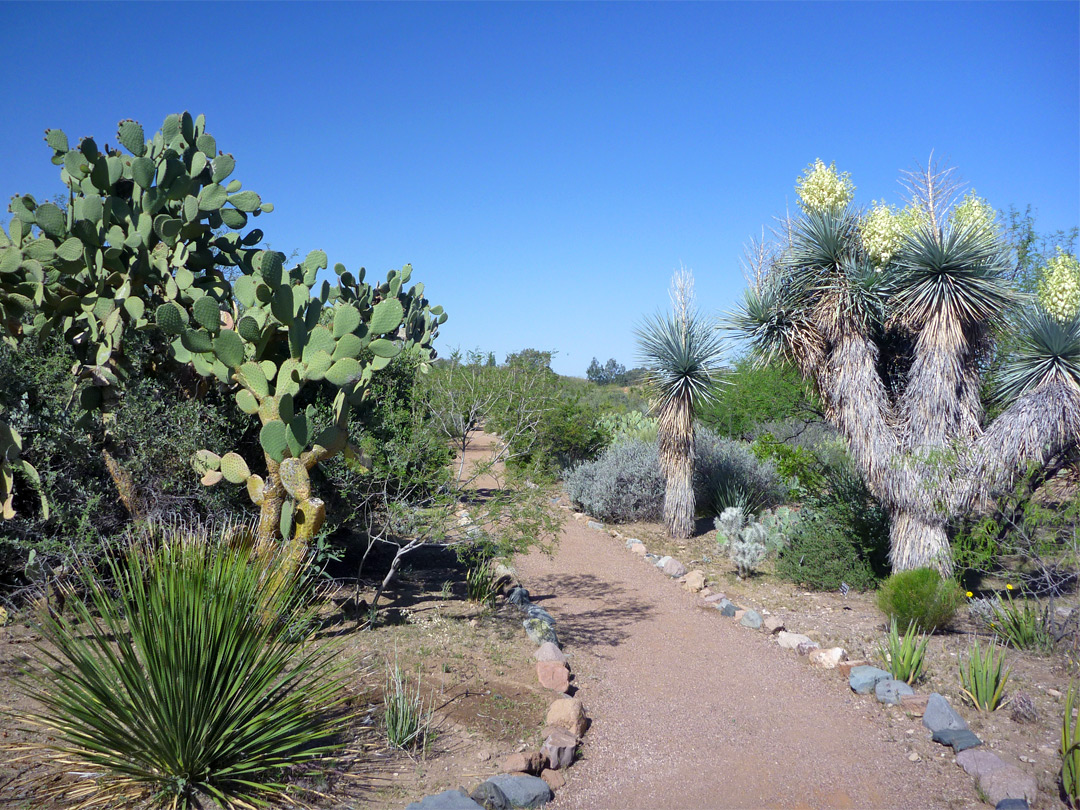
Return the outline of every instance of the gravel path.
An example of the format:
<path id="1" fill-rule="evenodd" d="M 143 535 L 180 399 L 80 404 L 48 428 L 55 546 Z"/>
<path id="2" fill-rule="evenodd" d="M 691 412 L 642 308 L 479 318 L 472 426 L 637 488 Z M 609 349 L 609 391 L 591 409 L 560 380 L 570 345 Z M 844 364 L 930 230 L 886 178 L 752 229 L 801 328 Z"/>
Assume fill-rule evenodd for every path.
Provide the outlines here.
<path id="1" fill-rule="evenodd" d="M 930 761 L 910 762 L 898 738 L 906 732 L 887 729 L 874 698 L 853 695 L 837 672 L 818 671 L 765 637 L 698 606 L 698 600 L 665 575 L 624 549 L 622 541 L 569 519 L 553 558 L 535 553 L 515 561 L 519 577 L 536 602 L 554 613 L 562 646 L 571 657 L 577 687 L 593 723 L 584 743 L 584 758 L 569 771 L 570 780 L 551 807 L 560 810 L 739 808 L 980 808 L 970 779 L 953 763 L 951 754 Z M 916 734 L 928 734 L 917 719 L 911 722 Z"/>

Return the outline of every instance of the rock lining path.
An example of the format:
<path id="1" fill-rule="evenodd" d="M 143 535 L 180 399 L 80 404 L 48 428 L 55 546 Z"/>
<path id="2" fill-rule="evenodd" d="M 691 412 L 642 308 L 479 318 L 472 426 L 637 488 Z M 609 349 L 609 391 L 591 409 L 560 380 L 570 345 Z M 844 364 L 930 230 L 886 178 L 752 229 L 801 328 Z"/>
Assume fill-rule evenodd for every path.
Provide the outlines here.
<path id="1" fill-rule="evenodd" d="M 569 771 L 569 784 L 558 792 L 552 810 L 656 809 L 671 810 L 719 810 L 726 808 L 985 808 L 975 797 L 970 778 L 954 764 L 951 751 L 937 761 L 909 762 L 900 743 L 887 739 L 891 732 L 871 716 L 885 710 L 871 697 L 853 695 L 837 672 L 816 670 L 760 632 L 753 632 L 703 607 L 677 583 L 624 548 L 624 541 L 568 518 L 554 557 L 534 553 L 517 559 L 514 567 L 533 600 L 557 617 L 560 641 L 571 659 L 576 685 L 593 722 L 584 744 L 582 760 Z M 927 733 L 915 719 L 916 733 Z"/>

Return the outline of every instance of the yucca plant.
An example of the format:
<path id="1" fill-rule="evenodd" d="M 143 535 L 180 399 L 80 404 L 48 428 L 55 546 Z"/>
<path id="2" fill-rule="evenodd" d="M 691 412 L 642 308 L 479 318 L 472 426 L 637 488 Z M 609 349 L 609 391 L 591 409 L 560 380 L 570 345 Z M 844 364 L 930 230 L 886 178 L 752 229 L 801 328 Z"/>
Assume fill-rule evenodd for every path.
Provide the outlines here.
<path id="1" fill-rule="evenodd" d="M 961 658 L 959 668 L 961 691 L 978 711 L 994 711 L 1000 706 L 1011 670 L 1005 666 L 1005 654 L 993 643 L 983 651 L 976 638 L 966 661 Z"/>
<path id="2" fill-rule="evenodd" d="M 1070 682 L 1066 698 L 1062 724 L 1060 753 L 1062 757 L 1062 780 L 1064 791 L 1069 800 L 1070 806 L 1075 808 L 1080 806 L 1080 716 L 1074 717 L 1074 712 L 1078 704 L 1078 692 L 1075 682 Z"/>
<path id="3" fill-rule="evenodd" d="M 692 275 L 687 270 L 675 273 L 672 284 L 673 312 L 651 316 L 635 331 L 641 363 L 647 371 L 646 380 L 654 402 L 661 464 L 666 480 L 663 519 L 672 538 L 688 538 L 693 534 L 696 503 L 693 486 L 694 456 L 694 416 L 697 409 L 714 398 L 719 375 L 722 346 L 718 331 L 694 308 Z"/>
<path id="4" fill-rule="evenodd" d="M 420 693 L 420 674 L 418 670 L 414 689 L 410 690 L 408 682 L 400 666 L 396 662 L 387 668 L 387 678 L 384 696 L 384 717 L 387 739 L 392 746 L 406 750 L 425 749 L 429 734 L 431 722 L 431 710 L 426 708 Z"/>
<path id="5" fill-rule="evenodd" d="M 1033 605 L 1030 601 L 1015 602 L 1013 598 L 1013 585 L 1007 585 L 1005 601 L 999 598 L 994 606 L 994 615 L 989 626 L 996 636 L 1017 649 L 1049 652 L 1053 646 L 1053 637 L 1050 626 L 1049 609 L 1037 603 Z"/>
<path id="6" fill-rule="evenodd" d="M 792 361 L 804 377 L 815 381 L 826 418 L 842 433 L 865 481 L 890 515 L 890 558 L 894 572 L 932 565 L 948 578 L 953 568 L 946 526 L 981 500 L 1010 488 L 1021 475 L 1075 445 L 1080 437 L 1080 318 L 1057 305 L 1052 316 L 1007 283 L 1012 264 L 990 205 L 970 194 L 957 204 L 957 189 L 947 170 L 910 172 L 909 205 L 902 213 L 880 205 L 865 214 L 845 205 L 853 191 L 847 178 L 821 163 L 797 188 L 804 214 L 786 223 L 775 248 L 758 251 L 750 288 L 729 325 L 748 341 L 760 362 L 780 355 Z M 1007 407 L 990 425 L 984 425 L 980 371 L 987 368 L 999 329 L 1018 339 L 1019 349 L 1008 358 L 1000 375 L 1000 396 Z M 1057 303 L 1078 299 L 1065 294 L 1042 296 Z M 1017 316 L 1019 305 L 1026 304 L 1027 314 Z"/>
<path id="7" fill-rule="evenodd" d="M 208 799 L 226 808 L 268 807 L 291 801 L 283 774 L 333 753 L 343 724 L 340 670 L 322 646 L 295 643 L 289 635 L 309 617 L 311 588 L 274 548 L 257 545 L 250 530 L 208 536 L 207 532 L 174 530 L 159 540 L 131 541 L 107 561 L 113 584 L 107 585 L 88 572 L 81 583 L 83 594 L 71 593 L 67 601 L 72 618 L 43 617 L 38 655 L 43 666 L 31 693 L 44 708 L 30 719 L 56 741 L 41 745 L 65 771 L 82 775 L 77 785 L 52 788 L 74 806 L 145 806 L 184 808 L 200 806 Z"/>
<path id="8" fill-rule="evenodd" d="M 919 633 L 914 622 L 909 623 L 903 637 L 899 634 L 897 622 L 893 618 L 885 643 L 879 646 L 879 653 L 886 663 L 893 678 L 912 685 L 922 677 L 925 668 L 925 657 L 928 641 L 928 635 Z"/>

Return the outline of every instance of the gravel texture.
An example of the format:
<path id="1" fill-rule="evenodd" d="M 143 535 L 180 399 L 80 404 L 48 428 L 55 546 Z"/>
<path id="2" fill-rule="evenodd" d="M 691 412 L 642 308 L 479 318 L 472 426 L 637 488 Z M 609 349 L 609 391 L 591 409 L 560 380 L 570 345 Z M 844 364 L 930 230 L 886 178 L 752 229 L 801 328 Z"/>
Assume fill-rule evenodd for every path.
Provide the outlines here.
<path id="1" fill-rule="evenodd" d="M 551 558 L 537 553 L 516 560 L 517 573 L 536 601 L 557 617 L 562 647 L 571 657 L 576 686 L 592 720 L 580 761 L 567 772 L 569 784 L 558 792 L 552 809 L 659 808 L 670 810 L 698 808 L 980 808 L 970 777 L 954 764 L 951 751 L 913 763 L 879 714 L 885 710 L 870 696 L 854 696 L 836 671 L 816 670 L 763 633 L 744 628 L 703 604 L 662 572 L 625 549 L 625 542 L 568 517 L 557 552 Z M 915 734 L 928 735 L 917 718 L 910 721 Z"/>

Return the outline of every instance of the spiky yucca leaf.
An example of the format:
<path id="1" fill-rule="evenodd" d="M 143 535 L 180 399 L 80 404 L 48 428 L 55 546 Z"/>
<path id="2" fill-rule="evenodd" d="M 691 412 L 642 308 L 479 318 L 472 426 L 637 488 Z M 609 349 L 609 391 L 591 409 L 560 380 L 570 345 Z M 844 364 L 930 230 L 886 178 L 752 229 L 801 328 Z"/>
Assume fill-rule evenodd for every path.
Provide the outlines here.
<path id="1" fill-rule="evenodd" d="M 1005 276 L 1009 268 L 1003 245 L 996 232 L 976 221 L 940 228 L 924 223 L 907 236 L 896 262 L 899 271 L 896 280 L 898 313 L 903 322 L 914 328 L 923 328 L 937 315 L 962 324 L 998 324 L 1016 303 L 1016 297 Z"/>
<path id="2" fill-rule="evenodd" d="M 1000 377 L 997 395 L 1002 402 L 1009 402 L 1051 381 L 1058 380 L 1080 390 L 1080 313 L 1065 321 L 1060 321 L 1041 307 L 1035 306 L 1023 311 L 1018 319 L 1017 342 L 1014 351 L 1007 359 Z"/>
<path id="3" fill-rule="evenodd" d="M 643 325 L 634 331 L 638 341 L 639 356 L 649 375 L 649 384 L 662 405 L 675 401 L 684 402 L 693 409 L 714 398 L 721 360 L 722 344 L 720 333 L 698 313 L 692 313 L 684 322 L 673 314 L 669 313 L 647 317 Z"/>
<path id="4" fill-rule="evenodd" d="M 331 753 L 342 721 L 335 711 L 342 698 L 340 679 L 325 650 L 293 643 L 297 625 L 305 621 L 309 592 L 290 563 L 258 546 L 209 543 L 178 533 L 154 548 L 134 544 L 110 560 L 116 594 L 88 573 L 82 583 L 89 597 L 70 596 L 75 619 L 45 618 L 40 631 L 51 647 L 38 648 L 44 667 L 32 694 L 45 708 L 31 721 L 48 729 L 57 742 L 46 747 L 66 770 L 93 775 L 63 793 L 67 801 L 79 806 L 130 806 L 149 801 L 172 809 L 199 806 L 201 796 L 231 809 L 290 804 L 281 771 Z"/>
<path id="5" fill-rule="evenodd" d="M 744 291 L 744 299 L 726 319 L 724 326 L 747 341 L 751 352 L 762 364 L 768 364 L 780 357 L 791 358 L 802 369 L 811 368 L 821 353 L 822 343 L 820 333 L 807 315 L 783 290 L 783 282 L 772 275 L 759 288 L 749 287 Z"/>

